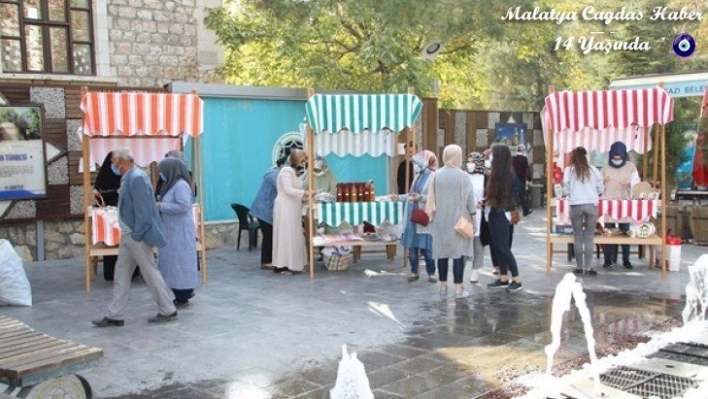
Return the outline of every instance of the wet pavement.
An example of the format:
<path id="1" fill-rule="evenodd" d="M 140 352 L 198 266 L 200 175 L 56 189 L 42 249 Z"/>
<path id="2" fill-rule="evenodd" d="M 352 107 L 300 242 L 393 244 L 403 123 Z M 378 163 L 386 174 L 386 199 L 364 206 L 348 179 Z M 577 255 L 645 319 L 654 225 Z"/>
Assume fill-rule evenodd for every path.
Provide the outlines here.
<path id="1" fill-rule="evenodd" d="M 90 383 L 97 398 L 326 398 L 335 381 L 343 344 L 359 354 L 376 398 L 475 398 L 509 383 L 516 375 L 545 368 L 544 346 L 550 343 L 551 299 L 557 282 L 572 269 L 564 254 L 556 254 L 553 272 L 545 274 L 544 216 L 538 210 L 518 227 L 513 246 L 524 279 L 522 291 L 514 293 L 485 287 L 492 279 L 488 253 L 480 284 L 464 283 L 473 295 L 461 300 L 439 297 L 439 284 L 429 284 L 425 278 L 409 284 L 404 276 L 366 277 L 363 269 L 403 273 L 400 248 L 395 263 L 387 263 L 383 254 L 364 254 L 361 263 L 342 273 L 318 270 L 313 281 L 307 275 L 281 276 L 259 269 L 259 252 L 232 248 L 209 251 L 209 285 L 199 288 L 191 306 L 179 310 L 178 321 L 161 325 L 148 325 L 146 320 L 158 311 L 142 283 L 134 284 L 124 327 L 99 329 L 91 327 L 90 319 L 101 317 L 112 296 L 111 283 L 103 281 L 100 271 L 89 294 L 84 291 L 83 259 L 40 262 L 25 265 L 33 288 L 35 306 L 30 308 L 2 307 L 0 313 L 21 320 L 33 328 L 56 337 L 104 348 L 104 358 L 81 373 Z M 708 248 L 684 244 L 681 271 L 669 273 L 662 279 L 660 270 L 647 268 L 647 260 L 632 259 L 635 267 L 631 272 L 617 265 L 609 272 L 596 265 L 600 275 L 583 279 L 599 352 L 621 340 L 639 335 L 680 316 L 688 276 L 686 269 Z M 560 366 L 587 353 L 581 319 L 575 309 L 567 315 L 563 327 L 563 343 L 553 363 Z"/>

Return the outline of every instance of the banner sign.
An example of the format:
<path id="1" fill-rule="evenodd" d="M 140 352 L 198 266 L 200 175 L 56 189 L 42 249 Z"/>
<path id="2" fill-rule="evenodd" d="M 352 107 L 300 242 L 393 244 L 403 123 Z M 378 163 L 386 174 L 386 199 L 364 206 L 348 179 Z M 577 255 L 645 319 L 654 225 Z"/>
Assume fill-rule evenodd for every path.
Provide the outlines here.
<path id="1" fill-rule="evenodd" d="M 46 163 L 42 131 L 43 115 L 41 106 L 0 106 L 0 200 L 9 200 L 41 198 L 47 195 Z"/>

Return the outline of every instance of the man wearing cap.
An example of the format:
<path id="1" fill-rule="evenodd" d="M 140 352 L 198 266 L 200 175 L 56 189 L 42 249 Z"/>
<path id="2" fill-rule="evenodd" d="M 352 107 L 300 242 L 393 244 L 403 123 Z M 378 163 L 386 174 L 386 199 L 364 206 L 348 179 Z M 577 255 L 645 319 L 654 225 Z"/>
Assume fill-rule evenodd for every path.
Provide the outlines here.
<path id="1" fill-rule="evenodd" d="M 517 154 L 512 159 L 513 168 L 518 179 L 523 185 L 519 195 L 520 204 L 522 208 L 524 217 L 533 212 L 532 211 L 529 206 L 529 200 L 525 182 L 532 182 L 532 176 L 531 171 L 525 151 L 525 146 L 520 144 L 517 148 Z"/>
<path id="2" fill-rule="evenodd" d="M 397 186 L 399 195 L 405 194 L 411 185 L 414 177 L 414 171 L 413 164 L 411 161 L 412 156 L 416 153 L 415 149 L 415 145 L 411 142 L 407 143 L 409 144 L 404 145 L 407 155 L 407 159 L 402 160 L 398 167 L 397 174 Z M 406 163 L 408 166 L 408 179 L 406 182 Z"/>

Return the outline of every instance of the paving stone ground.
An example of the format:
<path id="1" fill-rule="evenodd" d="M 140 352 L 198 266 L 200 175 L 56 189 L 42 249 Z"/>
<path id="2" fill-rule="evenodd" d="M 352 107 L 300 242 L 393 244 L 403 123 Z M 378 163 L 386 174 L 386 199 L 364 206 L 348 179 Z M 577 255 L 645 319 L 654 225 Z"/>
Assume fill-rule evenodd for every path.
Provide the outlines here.
<path id="1" fill-rule="evenodd" d="M 112 296 L 111 283 L 103 280 L 100 269 L 90 293 L 84 291 L 84 259 L 38 262 L 25 265 L 34 294 L 34 307 L 0 307 L 0 314 L 17 318 L 33 328 L 53 336 L 104 348 L 105 357 L 81 373 L 90 383 L 97 398 L 326 398 L 335 381 L 343 344 L 357 352 L 365 367 L 376 398 L 474 398 L 508 383 L 508 379 L 524 370 L 545 368 L 544 346 L 550 343 L 549 329 L 552 297 L 557 282 L 572 269 L 564 254 L 556 254 L 550 275 L 545 271 L 545 215 L 537 211 L 518 226 L 513 245 L 524 281 L 524 289 L 516 294 L 485 287 L 492 279 L 489 256 L 479 284 L 464 283 L 473 295 L 463 301 L 438 296 L 439 286 L 424 279 L 409 284 L 404 276 L 366 277 L 364 269 L 403 273 L 400 247 L 395 262 L 387 263 L 382 254 L 367 254 L 346 273 L 317 270 L 314 280 L 306 274 L 285 277 L 259 269 L 259 252 L 226 248 L 208 252 L 209 283 L 199 288 L 191 306 L 179 310 L 178 321 L 162 325 L 147 325 L 147 319 L 158 312 L 142 282 L 133 285 L 124 328 L 92 328 L 91 319 L 101 317 Z M 684 304 L 684 288 L 689 279 L 686 270 L 707 248 L 684 244 L 681 271 L 668 273 L 663 279 L 660 270 L 647 268 L 647 260 L 633 259 L 635 267 L 631 272 L 619 266 L 604 271 L 597 262 L 598 277 L 583 278 L 599 346 L 608 345 L 623 335 L 638 335 L 680 314 Z M 560 364 L 587 353 L 580 318 L 576 310 L 567 314 L 563 329 L 563 343 L 553 363 Z"/>

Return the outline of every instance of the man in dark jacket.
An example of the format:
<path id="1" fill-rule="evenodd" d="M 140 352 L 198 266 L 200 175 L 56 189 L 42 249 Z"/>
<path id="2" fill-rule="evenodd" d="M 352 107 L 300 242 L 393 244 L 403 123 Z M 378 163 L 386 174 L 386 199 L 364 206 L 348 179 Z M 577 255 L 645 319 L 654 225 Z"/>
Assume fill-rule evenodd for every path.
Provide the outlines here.
<path id="1" fill-rule="evenodd" d="M 397 170 L 397 182 L 398 194 L 406 194 L 412 183 L 414 176 L 414 170 L 412 160 L 412 158 L 415 153 L 415 148 L 414 143 L 410 142 L 404 146 L 407 154 L 407 159 L 404 158 L 400 163 Z M 406 181 L 406 163 L 408 166 L 408 181 Z"/>
<path id="2" fill-rule="evenodd" d="M 524 217 L 528 215 L 532 212 L 529 205 L 529 199 L 526 187 L 526 183 L 532 181 L 532 175 L 530 166 L 525 151 L 525 146 L 520 144 L 517 148 L 517 154 L 512 158 L 512 162 L 515 173 L 521 186 L 519 192 L 519 196 L 520 204 L 522 208 Z"/>

